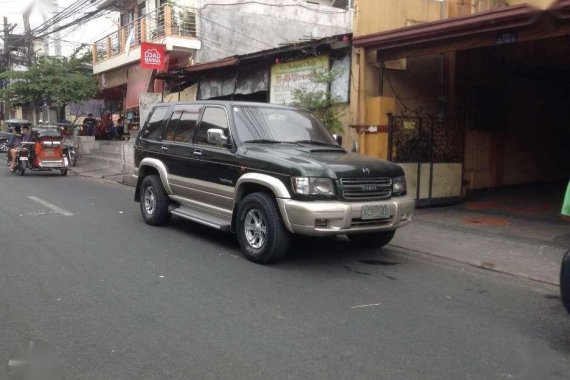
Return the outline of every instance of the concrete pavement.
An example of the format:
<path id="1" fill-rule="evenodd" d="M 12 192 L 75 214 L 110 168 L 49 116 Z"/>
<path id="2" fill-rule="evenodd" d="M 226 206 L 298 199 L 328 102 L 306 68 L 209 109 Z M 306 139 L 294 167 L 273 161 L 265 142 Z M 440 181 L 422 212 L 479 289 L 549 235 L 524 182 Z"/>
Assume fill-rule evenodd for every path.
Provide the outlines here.
<path id="1" fill-rule="evenodd" d="M 555 219 L 535 218 L 528 214 L 522 215 L 515 214 L 507 215 L 501 210 L 487 209 L 483 211 L 475 207 L 457 206 L 417 210 L 415 221 L 397 233 L 391 245 L 404 249 L 469 264 L 484 269 L 521 277 L 558 286 L 559 281 L 558 277 L 562 258 L 566 250 L 570 248 L 570 220 L 566 218 Z M 85 162 L 80 161 L 72 171 L 79 175 L 100 179 L 110 180 L 129 186 L 136 185 L 131 173 L 126 173 L 119 169 L 115 169 L 91 163 L 85 157 Z"/>

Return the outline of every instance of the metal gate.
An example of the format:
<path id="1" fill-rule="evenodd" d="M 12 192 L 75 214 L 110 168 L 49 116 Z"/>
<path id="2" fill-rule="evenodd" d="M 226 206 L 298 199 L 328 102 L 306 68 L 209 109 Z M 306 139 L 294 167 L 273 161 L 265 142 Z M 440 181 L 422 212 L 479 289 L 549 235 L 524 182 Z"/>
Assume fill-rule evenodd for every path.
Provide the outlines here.
<path id="1" fill-rule="evenodd" d="M 463 128 L 455 121 L 428 116 L 399 116 L 389 115 L 389 124 L 388 159 L 393 162 L 400 163 L 417 163 L 416 203 L 420 206 L 433 206 L 432 192 L 433 188 L 433 181 L 434 163 L 463 163 L 464 143 Z M 429 181 L 427 199 L 420 199 L 421 182 L 425 180 Z M 427 179 L 422 178 L 421 164 L 429 164 L 429 175 Z"/>

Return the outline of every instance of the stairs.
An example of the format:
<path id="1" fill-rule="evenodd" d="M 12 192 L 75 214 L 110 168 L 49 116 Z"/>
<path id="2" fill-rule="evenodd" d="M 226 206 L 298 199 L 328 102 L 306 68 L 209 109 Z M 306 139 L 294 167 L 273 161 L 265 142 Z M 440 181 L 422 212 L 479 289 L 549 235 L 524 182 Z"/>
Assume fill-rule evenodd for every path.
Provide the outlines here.
<path id="1" fill-rule="evenodd" d="M 103 168 L 112 169 L 118 173 L 123 170 L 122 146 L 124 142 L 118 141 L 97 141 L 95 147 L 91 150 L 89 154 L 80 154 L 80 158 L 81 162 L 89 163 L 89 165 L 98 166 Z"/>
<path id="2" fill-rule="evenodd" d="M 97 141 L 90 142 L 88 147 L 79 147 L 79 155 L 76 167 L 72 167 L 71 170 L 76 173 L 95 178 L 104 178 L 120 176 L 126 172 L 123 157 L 123 145 L 126 143 L 122 141 Z"/>

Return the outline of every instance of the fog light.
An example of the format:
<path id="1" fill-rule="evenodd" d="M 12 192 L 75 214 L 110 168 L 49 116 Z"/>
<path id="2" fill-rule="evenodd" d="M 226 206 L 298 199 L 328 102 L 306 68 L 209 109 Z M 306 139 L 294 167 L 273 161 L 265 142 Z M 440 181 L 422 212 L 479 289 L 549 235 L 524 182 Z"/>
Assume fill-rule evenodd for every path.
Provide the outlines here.
<path id="1" fill-rule="evenodd" d="M 315 222 L 315 227 L 327 227 L 328 223 L 328 220 L 326 219 L 316 219 Z"/>

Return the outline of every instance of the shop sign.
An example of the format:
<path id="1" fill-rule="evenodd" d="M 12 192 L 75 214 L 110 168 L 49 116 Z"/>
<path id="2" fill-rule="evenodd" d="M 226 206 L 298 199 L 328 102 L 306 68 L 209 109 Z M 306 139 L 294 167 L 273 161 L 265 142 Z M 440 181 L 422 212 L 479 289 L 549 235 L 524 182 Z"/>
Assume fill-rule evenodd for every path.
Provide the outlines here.
<path id="1" fill-rule="evenodd" d="M 518 40 L 518 36 L 517 32 L 506 32 L 498 35 L 497 35 L 495 40 L 497 45 L 506 44 L 516 43 Z"/>
<path id="2" fill-rule="evenodd" d="M 323 56 L 314 57 L 283 63 L 277 63 L 271 66 L 270 97 L 270 102 L 277 104 L 290 104 L 294 101 L 292 94 L 294 89 L 305 90 L 313 92 L 322 91 L 326 91 L 328 86 L 323 83 L 316 83 L 311 80 L 315 71 L 325 70 L 329 69 L 329 55 L 321 55 Z"/>
<path id="3" fill-rule="evenodd" d="M 143 42 L 141 45 L 141 60 L 140 67 L 148 69 L 165 70 L 165 45 L 146 43 Z"/>

